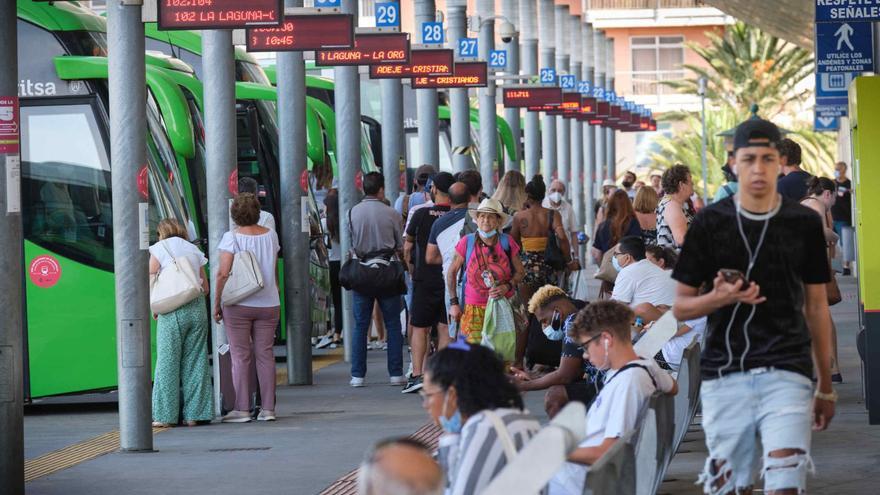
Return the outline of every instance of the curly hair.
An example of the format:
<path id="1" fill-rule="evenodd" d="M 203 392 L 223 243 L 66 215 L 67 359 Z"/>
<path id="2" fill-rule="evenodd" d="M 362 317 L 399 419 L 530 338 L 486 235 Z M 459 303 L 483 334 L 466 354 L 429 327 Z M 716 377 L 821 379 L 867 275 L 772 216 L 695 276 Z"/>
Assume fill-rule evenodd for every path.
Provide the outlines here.
<path id="1" fill-rule="evenodd" d="M 592 337 L 604 331 L 611 333 L 616 338 L 628 341 L 631 337 L 631 326 L 635 317 L 633 311 L 626 305 L 613 300 L 600 300 L 588 305 L 577 313 L 570 329 L 570 337 L 575 338 Z"/>
<path id="2" fill-rule="evenodd" d="M 533 294 L 528 303 L 528 312 L 534 314 L 539 310 L 560 299 L 566 298 L 568 297 L 565 291 L 558 287 L 549 284 L 541 287 Z"/>
<path id="3" fill-rule="evenodd" d="M 250 193 L 240 193 L 234 199 L 230 211 L 232 219 L 239 227 L 256 225 L 259 221 L 261 208 L 259 201 L 255 195 Z"/>
<path id="4" fill-rule="evenodd" d="M 781 156 L 787 157 L 787 162 L 789 166 L 796 166 L 802 164 L 802 153 L 801 146 L 791 139 L 787 138 L 781 140 L 778 146 L 778 150 Z"/>
<path id="5" fill-rule="evenodd" d="M 536 174 L 528 183 L 525 187 L 527 197 L 535 201 L 542 201 L 546 194 L 546 185 L 541 174 Z"/>
<path id="6" fill-rule="evenodd" d="M 676 194 L 683 183 L 687 182 L 691 175 L 690 169 L 686 166 L 679 163 L 671 167 L 664 172 L 661 179 L 661 184 L 663 189 L 666 194 Z"/>
<path id="7" fill-rule="evenodd" d="M 455 347 L 448 347 L 434 354 L 428 361 L 426 372 L 431 374 L 431 381 L 438 384 L 444 391 L 451 386 L 455 386 L 459 411 L 468 418 L 486 409 L 509 408 L 524 409 L 523 401 L 517 389 L 505 374 L 503 362 L 494 351 L 482 346 L 461 343 L 469 347 L 467 351 L 461 349 L 457 343 Z"/>

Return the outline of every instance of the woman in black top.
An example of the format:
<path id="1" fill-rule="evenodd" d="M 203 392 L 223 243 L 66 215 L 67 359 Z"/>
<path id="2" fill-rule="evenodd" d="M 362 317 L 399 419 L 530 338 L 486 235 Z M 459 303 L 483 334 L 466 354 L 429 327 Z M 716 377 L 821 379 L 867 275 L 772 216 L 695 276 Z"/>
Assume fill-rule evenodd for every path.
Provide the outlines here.
<path id="1" fill-rule="evenodd" d="M 837 185 L 836 201 L 831 210 L 834 230 L 840 238 L 840 245 L 842 250 L 843 266 L 843 275 L 847 276 L 851 274 L 851 263 L 854 259 L 854 250 L 852 216 L 852 182 L 847 176 L 847 165 L 843 162 L 838 162 L 835 166 L 835 178 Z"/>

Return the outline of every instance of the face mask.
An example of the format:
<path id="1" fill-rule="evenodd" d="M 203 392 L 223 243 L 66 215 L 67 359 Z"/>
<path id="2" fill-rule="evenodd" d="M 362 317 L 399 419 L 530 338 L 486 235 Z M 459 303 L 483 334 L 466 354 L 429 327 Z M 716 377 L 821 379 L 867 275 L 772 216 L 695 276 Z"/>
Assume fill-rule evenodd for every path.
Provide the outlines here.
<path id="1" fill-rule="evenodd" d="M 623 181 L 622 184 L 624 188 L 628 189 L 632 187 L 634 183 L 629 181 Z"/>
<path id="2" fill-rule="evenodd" d="M 560 203 L 562 199 L 562 194 L 559 192 L 553 192 L 549 194 L 549 200 L 555 203 Z"/>
<path id="3" fill-rule="evenodd" d="M 834 177 L 837 178 L 835 179 L 840 178 L 840 171 L 836 170 L 834 172 Z"/>
<path id="4" fill-rule="evenodd" d="M 548 339 L 552 341 L 557 341 L 562 340 L 565 334 L 564 330 L 562 328 L 561 316 L 558 311 L 554 311 L 554 313 L 549 326 L 545 327 L 543 330 L 543 332 Z"/>
<path id="5" fill-rule="evenodd" d="M 444 399 L 442 412 L 438 419 L 442 429 L 448 433 L 457 434 L 461 432 L 463 426 L 460 412 L 457 408 L 452 416 L 448 418 L 444 416 L 446 409 L 448 397 L 448 392 L 444 395 Z"/>
<path id="6" fill-rule="evenodd" d="M 488 239 L 493 237 L 497 234 L 497 230 L 495 229 L 488 231 L 484 231 L 480 229 L 479 232 L 480 236 L 485 239 Z"/>
<path id="7" fill-rule="evenodd" d="M 616 271 L 620 272 L 622 269 L 622 268 L 617 258 L 617 256 L 613 256 L 612 259 L 612 264 Z"/>

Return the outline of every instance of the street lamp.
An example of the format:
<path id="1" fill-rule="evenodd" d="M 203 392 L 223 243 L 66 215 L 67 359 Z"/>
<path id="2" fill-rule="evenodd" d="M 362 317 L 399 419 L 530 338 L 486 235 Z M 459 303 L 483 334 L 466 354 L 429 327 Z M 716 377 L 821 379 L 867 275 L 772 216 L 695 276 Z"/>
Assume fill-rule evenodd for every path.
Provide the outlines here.
<path id="1" fill-rule="evenodd" d="M 708 195 L 708 181 L 707 158 L 707 134 L 706 115 L 705 102 L 707 81 L 705 77 L 700 77 L 698 81 L 698 93 L 701 99 L 702 142 L 702 168 L 703 190 L 703 199 L 706 204 L 709 200 Z"/>

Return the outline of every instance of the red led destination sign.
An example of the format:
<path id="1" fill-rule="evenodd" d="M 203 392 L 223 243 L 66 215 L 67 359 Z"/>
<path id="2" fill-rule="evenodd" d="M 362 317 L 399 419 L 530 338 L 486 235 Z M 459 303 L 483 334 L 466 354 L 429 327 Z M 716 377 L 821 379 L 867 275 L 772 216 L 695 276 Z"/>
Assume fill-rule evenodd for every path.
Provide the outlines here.
<path id="1" fill-rule="evenodd" d="M 354 23 L 353 16 L 349 14 L 321 14 L 311 15 L 299 15 L 285 16 L 281 26 L 272 28 L 252 28 L 247 30 L 247 51 L 253 52 L 266 51 L 308 51 L 333 48 L 352 48 L 354 44 Z"/>
<path id="2" fill-rule="evenodd" d="M 577 118 L 582 121 L 587 121 L 591 118 L 596 116 L 597 104 L 597 99 L 590 97 L 582 97 L 582 102 L 580 110 L 580 113 Z"/>
<path id="3" fill-rule="evenodd" d="M 562 104 L 563 97 L 561 88 L 557 87 L 514 87 L 512 88 L 504 88 L 503 93 L 503 105 L 508 108 L 535 107 L 557 107 Z"/>
<path id="4" fill-rule="evenodd" d="M 405 78 L 439 76 L 453 76 L 453 49 L 420 49 L 411 51 L 409 64 L 386 64 L 370 66 L 370 78 L 374 79 L 389 78 L 401 79 Z"/>
<path id="5" fill-rule="evenodd" d="M 486 87 L 488 80 L 488 67 L 486 62 L 455 62 L 452 76 L 437 76 L 415 77 L 412 80 L 412 88 L 467 88 Z"/>
<path id="6" fill-rule="evenodd" d="M 574 118 L 579 114 L 581 106 L 581 97 L 580 93 L 568 92 L 563 93 L 563 102 L 556 110 L 547 112 L 552 115 L 561 115 L 567 118 Z"/>
<path id="7" fill-rule="evenodd" d="M 280 24 L 283 13 L 282 0 L 158 0 L 158 26 L 160 30 L 185 29 L 232 29 L 256 26 L 276 26 Z"/>
<path id="8" fill-rule="evenodd" d="M 355 35 L 354 48 L 350 49 L 339 49 L 317 50 L 315 54 L 315 66 L 368 65 L 383 63 L 408 63 L 410 58 L 410 33 L 363 33 Z"/>

